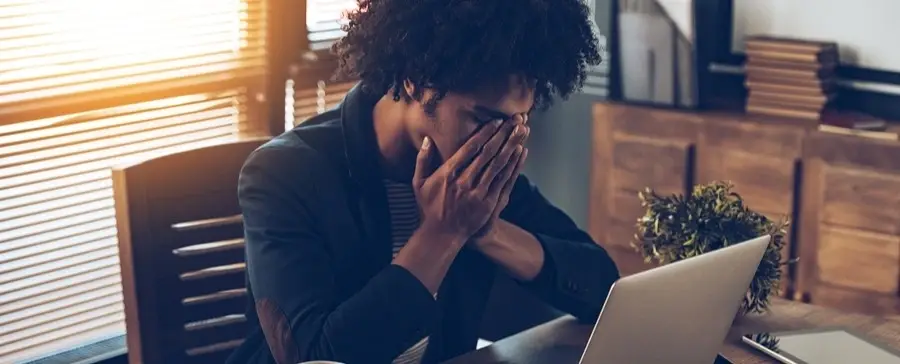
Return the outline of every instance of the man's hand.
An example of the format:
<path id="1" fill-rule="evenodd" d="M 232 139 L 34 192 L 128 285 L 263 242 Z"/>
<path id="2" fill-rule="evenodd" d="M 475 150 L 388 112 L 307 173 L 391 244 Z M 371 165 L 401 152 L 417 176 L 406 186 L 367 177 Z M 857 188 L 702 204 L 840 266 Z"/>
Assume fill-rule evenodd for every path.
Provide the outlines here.
<path id="1" fill-rule="evenodd" d="M 509 161 L 517 161 L 523 153 L 521 142 L 526 134 L 523 126 L 518 128 L 519 124 L 496 121 L 483 127 L 443 164 L 435 170 L 430 170 L 435 153 L 433 143 L 426 138 L 419 153 L 413 183 L 416 198 L 422 210 L 422 224 L 420 228 L 439 236 L 452 237 L 452 241 L 467 240 L 486 225 L 494 216 L 508 181 L 515 170 L 515 164 Z"/>
<path id="2" fill-rule="evenodd" d="M 445 163 L 434 169 L 435 148 L 430 139 L 426 138 L 419 152 L 412 184 L 416 199 L 422 212 L 422 223 L 391 263 L 405 268 L 418 279 L 432 294 L 436 294 L 457 253 L 477 230 L 483 227 L 492 215 L 500 198 L 502 187 L 481 183 L 482 179 L 493 181 L 503 170 L 502 166 L 495 166 L 487 156 L 493 156 L 503 149 L 508 135 L 512 132 L 514 125 L 495 122 L 483 127 Z"/>
<path id="3" fill-rule="evenodd" d="M 493 163 L 503 165 L 501 173 L 490 184 L 500 185 L 501 190 L 497 205 L 485 225 L 472 236 L 473 239 L 479 239 L 484 237 L 492 232 L 501 212 L 505 209 L 509 201 L 510 194 L 520 173 L 528 154 L 528 149 L 523 146 L 530 133 L 530 129 L 527 125 L 527 115 L 517 115 L 512 120 L 513 124 L 518 126 L 517 130 L 522 133 L 519 135 L 513 134 L 507 141 L 504 148 L 496 158 Z"/>

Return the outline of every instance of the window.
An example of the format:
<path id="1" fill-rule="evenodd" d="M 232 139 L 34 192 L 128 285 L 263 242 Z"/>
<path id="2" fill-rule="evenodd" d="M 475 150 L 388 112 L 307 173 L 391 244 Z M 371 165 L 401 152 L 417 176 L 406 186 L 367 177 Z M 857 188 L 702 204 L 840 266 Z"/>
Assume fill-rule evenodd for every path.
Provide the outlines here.
<path id="1" fill-rule="evenodd" d="M 356 0 L 307 0 L 306 19 L 308 52 L 300 56 L 291 67 L 291 76 L 286 85 L 285 128 L 289 129 L 307 119 L 334 107 L 354 84 L 353 80 L 331 80 L 335 70 L 336 60 L 329 54 L 331 44 L 345 33 L 339 28 L 344 22 L 345 12 L 356 7 Z"/>
<path id="2" fill-rule="evenodd" d="M 355 83 L 350 81 L 330 83 L 325 81 L 329 75 L 321 75 L 317 81 L 314 87 L 296 87 L 294 79 L 289 79 L 286 86 L 286 100 L 287 106 L 285 112 L 285 128 L 289 129 L 301 123 L 309 118 L 322 113 L 336 106 Z"/>
<path id="3" fill-rule="evenodd" d="M 234 139 L 243 134 L 260 132 L 260 126 L 250 123 L 266 73 L 265 0 L 0 0 L 0 217 L 0 363 L 22 361 L 125 333 L 114 214 L 109 168 L 127 160 Z"/>
<path id="4" fill-rule="evenodd" d="M 307 17 L 306 21 L 310 48 L 314 50 L 327 49 L 333 41 L 339 38 L 344 34 L 340 27 L 344 22 L 344 16 L 345 12 L 356 7 L 357 4 L 355 0 L 307 0 Z"/>

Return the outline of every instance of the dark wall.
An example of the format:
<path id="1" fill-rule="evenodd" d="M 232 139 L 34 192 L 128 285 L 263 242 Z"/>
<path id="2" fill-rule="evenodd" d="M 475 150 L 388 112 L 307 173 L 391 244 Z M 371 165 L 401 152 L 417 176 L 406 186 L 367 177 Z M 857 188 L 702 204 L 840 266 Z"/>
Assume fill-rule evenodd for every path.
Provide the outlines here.
<path id="1" fill-rule="evenodd" d="M 580 227 L 587 230 L 589 201 L 589 183 L 591 167 L 592 141 L 592 103 L 605 99 L 610 92 L 610 68 L 609 55 L 615 53 L 615 40 L 611 35 L 614 24 L 612 16 L 614 0 L 593 0 L 596 26 L 601 39 L 601 50 L 606 59 L 599 68 L 590 72 L 583 92 L 572 96 L 566 101 L 558 102 L 547 111 L 534 115 L 531 121 L 532 131 L 528 144 L 529 154 L 525 172 L 550 200 L 569 214 Z"/>
<path id="2" fill-rule="evenodd" d="M 545 112 L 535 115 L 530 122 L 531 132 L 528 143 L 529 153 L 524 172 L 541 190 L 550 201 L 568 213 L 581 228 L 587 229 L 589 182 L 591 166 L 591 146 L 592 130 L 591 103 L 601 98 L 591 95 L 582 94 L 571 97 L 568 101 L 559 103 Z"/>

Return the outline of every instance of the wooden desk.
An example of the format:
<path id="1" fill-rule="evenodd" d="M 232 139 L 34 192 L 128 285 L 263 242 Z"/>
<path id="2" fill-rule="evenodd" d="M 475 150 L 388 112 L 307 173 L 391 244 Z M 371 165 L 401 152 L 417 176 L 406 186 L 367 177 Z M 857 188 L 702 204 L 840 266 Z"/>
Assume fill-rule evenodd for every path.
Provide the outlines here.
<path id="1" fill-rule="evenodd" d="M 755 352 L 739 342 L 740 335 L 769 331 L 776 331 L 825 327 L 845 327 L 865 335 L 873 340 L 881 342 L 900 350 L 900 320 L 890 317 L 880 317 L 846 313 L 793 301 L 779 300 L 773 302 L 772 311 L 765 315 L 748 316 L 738 321 L 726 341 L 721 352 L 729 359 L 737 364 L 776 363 L 775 361 Z M 490 346 L 453 359 L 445 364 L 576 364 L 579 359 L 592 327 L 578 324 L 570 317 L 564 317 L 546 323 L 499 341 Z"/>

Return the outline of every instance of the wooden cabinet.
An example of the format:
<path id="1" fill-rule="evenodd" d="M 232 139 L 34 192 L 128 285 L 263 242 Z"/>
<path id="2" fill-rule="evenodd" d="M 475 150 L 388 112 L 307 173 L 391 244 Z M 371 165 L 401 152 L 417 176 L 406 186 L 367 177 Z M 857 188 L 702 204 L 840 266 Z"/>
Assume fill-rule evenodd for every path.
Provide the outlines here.
<path id="1" fill-rule="evenodd" d="M 755 210 L 771 218 L 778 219 L 784 217 L 791 218 L 794 211 L 794 193 L 799 174 L 798 169 L 802 151 L 802 143 L 807 130 L 793 126 L 771 125 L 741 122 L 712 116 L 704 126 L 698 145 L 698 154 L 697 183 L 707 183 L 717 180 L 729 180 L 739 187 L 739 191 L 747 203 Z"/>
<path id="2" fill-rule="evenodd" d="M 717 115 L 711 115 L 704 118 L 705 122 L 699 139 L 697 156 L 696 183 L 703 184 L 715 181 L 730 181 L 735 185 L 735 189 L 742 197 L 750 208 L 774 220 L 788 219 L 792 222 L 796 219 L 796 187 L 800 180 L 800 164 L 804 138 L 809 129 L 802 124 L 776 124 L 757 122 L 748 122 L 744 119 Z M 793 297 L 793 267 L 784 265 L 781 288 L 783 297 Z M 791 243 L 794 239 L 796 226 L 792 224 L 787 239 L 788 245 L 783 251 L 783 261 L 791 259 Z"/>
<path id="3" fill-rule="evenodd" d="M 798 274 L 798 288 L 807 300 L 817 304 L 870 313 L 900 313 L 900 143 L 821 133 L 813 133 L 806 141 L 803 153 L 802 218 L 799 225 L 797 254 L 803 259 Z"/>
<path id="4" fill-rule="evenodd" d="M 594 144 L 590 213 L 590 232 L 595 239 L 603 243 L 624 274 L 630 274 L 649 268 L 634 251 L 630 244 L 635 233 L 637 220 L 643 213 L 638 197 L 638 192 L 647 186 L 663 193 L 684 193 L 692 186 L 694 158 L 694 149 L 702 123 L 699 118 L 690 114 L 623 106 L 619 107 L 599 107 L 595 109 Z"/>
<path id="5" fill-rule="evenodd" d="M 594 108 L 594 152 L 591 178 L 590 233 L 609 250 L 625 275 L 649 268 L 630 245 L 635 232 L 636 219 L 643 214 L 636 192 L 648 186 L 662 193 L 687 193 L 694 184 L 720 180 L 730 180 L 751 208 L 774 219 L 790 217 L 792 224 L 784 259 L 799 257 L 801 262 L 785 270 L 784 295 L 846 310 L 873 313 L 900 313 L 900 143 L 817 132 L 813 123 L 752 117 L 738 114 L 697 113 L 600 102 Z"/>

